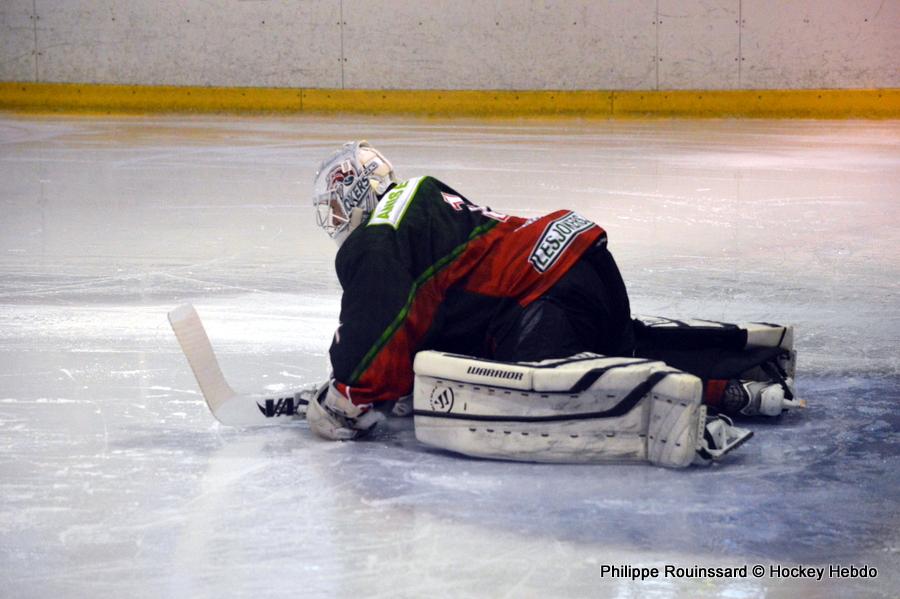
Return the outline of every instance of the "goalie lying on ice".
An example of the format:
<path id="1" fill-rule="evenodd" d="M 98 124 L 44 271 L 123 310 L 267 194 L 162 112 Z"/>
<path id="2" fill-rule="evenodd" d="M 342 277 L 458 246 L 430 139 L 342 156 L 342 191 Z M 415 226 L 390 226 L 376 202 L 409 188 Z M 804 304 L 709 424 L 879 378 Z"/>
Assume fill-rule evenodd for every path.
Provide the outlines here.
<path id="1" fill-rule="evenodd" d="M 726 415 L 775 415 L 794 405 L 792 332 L 789 327 L 763 324 L 737 326 L 714 322 L 632 318 L 626 289 L 602 228 L 577 213 L 564 210 L 528 220 L 479 207 L 432 176 L 398 180 L 388 159 L 365 142 L 349 142 L 321 164 L 313 187 L 318 223 L 339 245 L 335 268 L 343 289 L 340 323 L 330 349 L 333 379 L 320 387 L 306 414 L 312 430 L 330 439 L 353 439 L 373 427 L 381 419 L 380 405 L 415 393 L 417 434 L 425 441 L 475 455 L 535 460 L 561 460 L 644 459 L 670 465 L 685 465 L 686 458 L 661 449 L 675 437 L 692 459 L 696 446 L 705 444 L 705 457 L 716 457 L 750 435 L 719 418 L 705 422 L 706 406 Z M 487 429 L 469 425 L 457 407 L 440 416 L 426 407 L 439 382 L 468 396 L 463 412 L 478 419 L 508 417 L 523 426 L 502 429 L 509 442 L 499 444 L 485 436 Z M 565 376 L 597 377 L 590 385 L 580 378 L 575 387 L 525 388 L 509 384 L 512 379 L 478 379 L 478 372 L 522 373 L 522 381 L 568 380 Z M 645 440 L 643 454 L 620 437 L 614 442 L 594 442 L 619 430 Z M 468 372 L 442 379 L 441 362 L 469 359 Z M 579 442 L 540 442 L 555 436 L 542 428 L 575 429 Z M 496 405 L 492 399 L 520 392 L 520 403 Z M 679 409 L 663 409 L 656 396 L 685 404 Z M 463 441 L 457 433 L 461 422 L 477 430 Z M 437 350 L 474 358 L 456 358 L 422 351 Z M 654 415 L 672 425 L 654 424 Z M 495 366 L 477 365 L 480 358 Z"/>

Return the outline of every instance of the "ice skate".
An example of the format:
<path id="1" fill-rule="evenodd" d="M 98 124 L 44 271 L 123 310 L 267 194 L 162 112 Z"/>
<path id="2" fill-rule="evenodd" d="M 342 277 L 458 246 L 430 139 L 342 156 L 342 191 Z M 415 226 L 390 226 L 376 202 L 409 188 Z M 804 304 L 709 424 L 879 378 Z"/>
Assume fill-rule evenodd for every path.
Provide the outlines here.
<path id="1" fill-rule="evenodd" d="M 793 408 L 806 408 L 806 402 L 795 398 L 793 386 L 793 379 L 788 377 L 780 381 L 759 381 L 731 379 L 724 390 L 723 396 L 718 408 L 721 412 L 729 416 L 779 416 L 783 411 Z"/>
<path id="2" fill-rule="evenodd" d="M 730 418 L 723 415 L 706 418 L 706 423 L 702 438 L 694 460 L 694 464 L 703 465 L 717 460 L 737 448 L 753 436 L 752 431 L 734 425 Z"/>

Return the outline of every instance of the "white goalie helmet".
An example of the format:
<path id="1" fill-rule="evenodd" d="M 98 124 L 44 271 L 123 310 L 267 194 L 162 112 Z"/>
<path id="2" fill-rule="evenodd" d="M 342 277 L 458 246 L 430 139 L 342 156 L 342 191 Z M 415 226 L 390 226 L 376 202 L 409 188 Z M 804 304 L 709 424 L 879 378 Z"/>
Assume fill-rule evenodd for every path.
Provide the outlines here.
<path id="1" fill-rule="evenodd" d="M 314 178 L 313 203 L 316 209 L 317 223 L 340 245 L 353 230 L 364 221 L 375 207 L 380 196 L 397 180 L 391 163 L 365 140 L 347 142 L 321 164 Z"/>

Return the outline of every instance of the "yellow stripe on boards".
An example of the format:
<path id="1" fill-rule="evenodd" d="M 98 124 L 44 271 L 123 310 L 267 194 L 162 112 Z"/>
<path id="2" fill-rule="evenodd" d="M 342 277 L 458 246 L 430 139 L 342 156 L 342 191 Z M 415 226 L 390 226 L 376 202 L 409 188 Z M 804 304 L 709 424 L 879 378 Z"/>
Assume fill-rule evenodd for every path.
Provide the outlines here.
<path id="1" fill-rule="evenodd" d="M 435 116 L 515 117 L 524 116 L 587 116 L 608 117 L 612 116 L 613 91 L 515 91 L 499 90 L 495 91 L 475 90 L 344 90 L 308 89 L 303 92 L 303 110 L 313 112 L 346 112 L 370 114 L 411 114 Z"/>
<path id="2" fill-rule="evenodd" d="M 776 118 L 900 118 L 900 89 L 849 89 L 845 90 L 763 90 L 653 91 L 649 92 L 629 91 L 615 92 L 613 111 L 616 117 L 729 117 Z"/>
<path id="3" fill-rule="evenodd" d="M 302 90 L 286 88 L 246 88 L 154 86 L 89 84 L 0 83 L 0 109 L 34 112 L 109 113 L 183 113 L 188 112 L 217 113 L 232 112 L 236 113 L 269 112 L 288 113 L 301 111 Z"/>
<path id="4" fill-rule="evenodd" d="M 489 90 L 383 90 L 199 87 L 50 83 L 0 82 L 0 109 L 27 112 L 100 113 L 232 113 L 327 114 L 331 113 L 487 117 L 543 117 L 566 116 L 608 118 L 711 118 L 730 117 L 773 118 L 900 118 L 900 89 L 796 90 L 705 90 L 589 91 L 531 90 L 527 91 Z"/>

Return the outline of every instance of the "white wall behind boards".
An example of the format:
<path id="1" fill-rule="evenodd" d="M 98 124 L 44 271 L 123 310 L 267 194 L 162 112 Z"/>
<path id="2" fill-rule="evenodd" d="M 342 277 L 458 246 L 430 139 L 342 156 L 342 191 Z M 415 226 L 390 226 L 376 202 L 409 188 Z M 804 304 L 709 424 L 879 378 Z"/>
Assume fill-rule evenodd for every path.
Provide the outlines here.
<path id="1" fill-rule="evenodd" d="M 900 0 L 427 0 L 0 0 L 0 80 L 10 81 L 325 88 L 412 89 L 664 89 L 849 88 L 900 87 Z"/>

